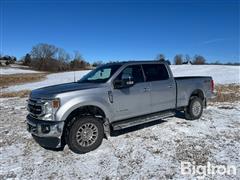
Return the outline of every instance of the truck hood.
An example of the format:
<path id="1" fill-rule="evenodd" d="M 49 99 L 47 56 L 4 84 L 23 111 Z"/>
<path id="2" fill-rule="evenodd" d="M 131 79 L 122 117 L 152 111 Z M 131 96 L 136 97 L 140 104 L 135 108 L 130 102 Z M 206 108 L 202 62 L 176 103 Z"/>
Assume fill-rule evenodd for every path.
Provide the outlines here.
<path id="1" fill-rule="evenodd" d="M 101 87 L 101 85 L 100 84 L 88 83 L 79 83 L 75 82 L 73 83 L 68 83 L 56 85 L 50 86 L 45 87 L 37 89 L 32 91 L 30 95 L 30 98 L 35 99 L 49 99 L 53 98 L 57 95 L 61 93 L 73 91 L 77 91 L 80 90 L 96 88 Z"/>

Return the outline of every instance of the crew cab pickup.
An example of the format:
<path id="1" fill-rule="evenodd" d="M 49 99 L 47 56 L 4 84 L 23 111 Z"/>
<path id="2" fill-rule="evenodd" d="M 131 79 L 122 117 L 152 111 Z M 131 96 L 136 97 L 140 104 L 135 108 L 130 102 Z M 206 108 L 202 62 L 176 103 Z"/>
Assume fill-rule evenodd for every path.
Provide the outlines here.
<path id="1" fill-rule="evenodd" d="M 93 150 L 100 146 L 104 137 L 106 138 L 110 136 L 112 131 L 114 131 L 169 117 L 174 116 L 176 111 L 184 111 L 186 119 L 192 120 L 201 118 L 203 108 L 207 106 L 207 101 L 213 94 L 214 83 L 211 77 L 180 77 L 174 78 L 170 68 L 168 64 L 164 62 L 148 61 L 135 62 L 131 62 L 109 63 L 96 68 L 76 82 L 69 83 L 51 86 L 33 90 L 30 95 L 28 101 L 28 111 L 27 120 L 28 130 L 32 135 L 36 142 L 46 149 L 61 150 L 67 144 L 72 151 L 76 153 L 85 153 Z"/>

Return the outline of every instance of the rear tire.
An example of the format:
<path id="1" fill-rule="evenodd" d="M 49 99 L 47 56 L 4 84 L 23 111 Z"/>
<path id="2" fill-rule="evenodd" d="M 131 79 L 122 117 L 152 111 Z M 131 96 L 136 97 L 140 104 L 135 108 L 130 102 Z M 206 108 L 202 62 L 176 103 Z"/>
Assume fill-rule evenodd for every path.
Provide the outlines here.
<path id="1" fill-rule="evenodd" d="M 70 149 L 74 152 L 80 154 L 86 153 L 93 150 L 97 148 L 101 145 L 104 135 L 104 130 L 102 122 L 98 119 L 93 117 L 79 117 L 75 119 L 77 120 L 70 126 L 69 133 L 66 139 L 67 139 L 67 143 Z"/>
<path id="2" fill-rule="evenodd" d="M 203 110 L 203 103 L 202 99 L 201 99 L 198 97 L 191 97 L 189 104 L 186 108 L 185 111 L 185 118 L 188 120 L 192 120 L 199 119 L 201 117 Z"/>

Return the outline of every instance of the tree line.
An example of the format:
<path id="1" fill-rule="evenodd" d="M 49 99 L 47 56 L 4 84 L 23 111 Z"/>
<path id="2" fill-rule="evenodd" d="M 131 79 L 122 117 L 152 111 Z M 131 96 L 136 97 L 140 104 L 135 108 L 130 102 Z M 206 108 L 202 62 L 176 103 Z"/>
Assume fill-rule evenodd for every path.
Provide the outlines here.
<path id="1" fill-rule="evenodd" d="M 65 71 L 90 69 L 97 66 L 104 64 L 102 60 L 96 61 L 91 64 L 84 59 L 78 51 L 76 51 L 72 54 L 70 54 L 63 49 L 49 44 L 44 43 L 40 43 L 32 47 L 31 51 L 24 56 L 21 60 L 23 64 L 32 68 L 33 69 L 41 71 L 58 72 Z M 222 64 L 217 61 L 213 63 L 208 63 L 204 56 L 200 55 L 196 55 L 192 57 L 188 55 L 177 54 L 173 59 L 173 63 L 177 65 L 186 64 L 193 64 L 197 65 L 206 64 Z M 7 64 L 11 64 L 16 62 L 16 57 L 12 56 L 0 56 L 0 60 L 6 60 Z M 155 60 L 158 61 L 166 61 L 170 66 L 171 61 L 165 58 L 165 54 L 158 54 Z M 224 63 L 227 65 L 239 65 L 239 63 Z"/>
<path id="2" fill-rule="evenodd" d="M 240 64 L 240 62 L 229 62 L 223 63 L 219 61 L 211 62 L 207 62 L 206 58 L 204 56 L 200 55 L 196 55 L 192 57 L 190 57 L 187 53 L 186 55 L 178 54 L 174 56 L 173 60 L 173 64 L 178 65 L 185 64 L 202 65 L 204 64 L 209 65 L 234 65 L 239 66 Z M 164 55 L 165 54 L 158 54 L 156 58 L 157 61 L 167 61 L 168 64 L 171 64 L 170 60 L 166 59 Z"/>
<path id="3" fill-rule="evenodd" d="M 78 70 L 89 69 L 89 68 L 98 66 L 105 63 L 102 62 L 104 61 L 96 61 L 91 64 L 83 59 L 83 58 L 79 52 L 77 51 L 74 52 L 73 56 L 72 56 L 63 49 L 49 44 L 40 43 L 32 47 L 32 49 L 30 53 L 26 54 L 26 55 L 23 59 L 23 64 L 31 67 L 34 69 L 42 71 L 47 71 L 54 72 L 63 71 Z M 196 55 L 191 58 L 189 55 L 176 54 L 173 60 L 173 63 L 177 65 L 186 64 L 188 63 L 197 65 L 206 64 L 206 58 L 201 55 Z M 158 54 L 156 58 L 157 61 L 166 61 L 169 65 L 172 64 L 170 60 L 166 59 L 164 54 Z"/>
<path id="4" fill-rule="evenodd" d="M 49 44 L 40 43 L 32 47 L 32 48 L 31 52 L 26 54 L 24 58 L 22 59 L 23 63 L 23 65 L 29 66 L 34 69 L 37 70 L 43 71 L 58 72 L 62 71 L 79 70 L 89 69 L 91 64 L 84 60 L 80 53 L 77 51 L 74 52 L 73 56 L 72 56 L 63 49 Z"/>
<path id="5" fill-rule="evenodd" d="M 178 55 L 175 55 L 173 59 L 173 63 L 176 65 L 187 64 L 192 64 L 199 65 L 206 64 L 206 59 L 201 55 L 196 55 L 191 58 L 189 55 L 185 55 L 185 56 L 181 54 L 176 54 Z M 167 60 L 164 55 L 165 54 L 159 54 L 156 58 L 156 60 L 161 61 L 167 61 L 170 65 L 170 60 Z"/>

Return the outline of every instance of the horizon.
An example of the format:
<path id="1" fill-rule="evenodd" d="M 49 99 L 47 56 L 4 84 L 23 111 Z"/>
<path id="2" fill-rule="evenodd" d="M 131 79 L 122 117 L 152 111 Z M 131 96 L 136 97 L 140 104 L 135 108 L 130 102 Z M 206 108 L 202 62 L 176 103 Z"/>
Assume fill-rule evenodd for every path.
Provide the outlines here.
<path id="1" fill-rule="evenodd" d="M 239 28 L 239 12 L 240 2 L 232 0 L 212 1 L 195 1 L 185 0 L 180 3 L 174 0 L 168 1 L 124 1 L 86 1 L 84 0 L 79 2 L 74 0 L 68 2 L 63 0 L 58 1 L 54 0 L 50 2 L 45 0 L 33 1 L 29 0 L 17 1 L 13 0 L 7 1 L 1 0 L 0 4 L 1 8 L 1 54 L 15 56 L 19 59 L 31 51 L 32 46 L 42 43 L 48 43 L 64 49 L 72 55 L 75 50 L 79 51 L 85 60 L 91 63 L 95 61 L 120 61 L 150 59 L 154 60 L 160 53 L 164 54 L 166 58 L 173 62 L 173 57 L 177 54 L 190 55 L 191 58 L 195 55 L 201 55 L 205 57 L 208 63 L 218 61 L 222 63 L 232 62 L 233 63 L 240 61 Z"/>

